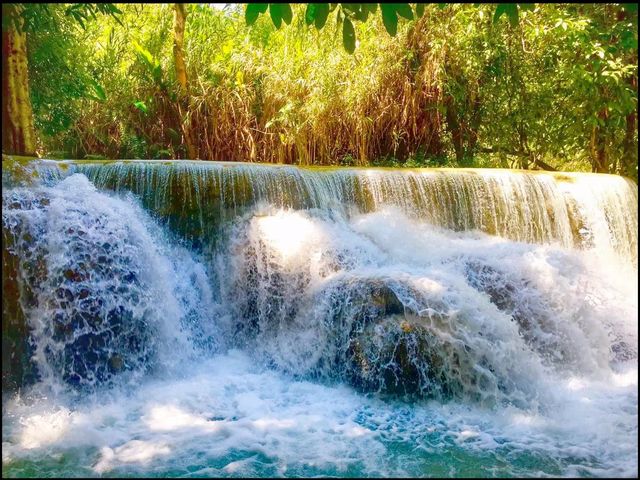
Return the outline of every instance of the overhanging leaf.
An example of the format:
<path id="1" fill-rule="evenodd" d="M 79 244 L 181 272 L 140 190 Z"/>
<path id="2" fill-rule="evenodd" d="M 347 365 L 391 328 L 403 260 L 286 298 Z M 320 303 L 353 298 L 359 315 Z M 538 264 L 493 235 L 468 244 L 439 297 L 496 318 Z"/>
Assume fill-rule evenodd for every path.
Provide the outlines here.
<path id="1" fill-rule="evenodd" d="M 281 5 L 279 4 L 269 4 L 269 12 L 273 23 L 275 27 L 279 29 L 282 23 L 281 9 Z"/>
<path id="2" fill-rule="evenodd" d="M 245 20 L 248 25 L 253 25 L 261 13 L 265 13 L 268 7 L 268 4 L 262 3 L 251 3 L 246 6 L 245 15 Z"/>
<path id="3" fill-rule="evenodd" d="M 315 26 L 318 30 L 322 29 L 326 22 L 330 9 L 328 4 L 324 3 L 325 4 L 314 4 L 316 5 L 314 22 Z"/>
<path id="4" fill-rule="evenodd" d="M 345 49 L 351 54 L 355 51 L 355 32 L 354 27 L 350 19 L 345 18 L 343 24 L 343 44 Z"/>
<path id="5" fill-rule="evenodd" d="M 399 4 L 395 4 L 395 7 L 397 14 L 409 20 L 413 20 L 413 12 L 409 4 L 403 3 L 397 3 Z"/>
<path id="6" fill-rule="evenodd" d="M 280 4 L 280 13 L 281 17 L 288 26 L 291 23 L 292 19 L 292 11 L 290 5 L 287 3 L 282 3 L 284 4 Z"/>
<path id="7" fill-rule="evenodd" d="M 305 22 L 307 25 L 311 25 L 314 21 L 316 12 L 316 4 L 308 4 L 305 13 Z"/>
<path id="8" fill-rule="evenodd" d="M 395 5 L 391 4 L 380 4 L 381 11 L 382 15 L 383 23 L 387 31 L 391 36 L 395 36 L 397 32 L 397 17 L 395 9 Z"/>

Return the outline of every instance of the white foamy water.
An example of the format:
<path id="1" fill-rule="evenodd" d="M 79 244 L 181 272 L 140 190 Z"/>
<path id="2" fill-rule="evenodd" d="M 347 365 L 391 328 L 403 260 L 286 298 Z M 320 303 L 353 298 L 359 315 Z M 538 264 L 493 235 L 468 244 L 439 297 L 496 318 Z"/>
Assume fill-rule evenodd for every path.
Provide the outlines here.
<path id="1" fill-rule="evenodd" d="M 182 378 L 149 379 L 133 391 L 118 390 L 76 403 L 63 398 L 38 400 L 32 405 L 7 403 L 2 455 L 4 470 L 14 475 L 29 472 L 45 475 L 98 475 L 261 476 L 362 475 L 372 476 L 479 475 L 569 475 L 634 476 L 637 471 L 637 380 L 619 383 L 619 376 L 596 382 L 575 378 L 554 384 L 557 399 L 546 414 L 507 406 L 491 410 L 458 403 L 384 401 L 358 394 L 345 385 L 324 385 L 307 381 L 293 381 L 289 376 L 256 366 L 248 354 L 235 350 L 192 365 Z M 625 375 L 638 375 L 633 365 Z"/>
<path id="2" fill-rule="evenodd" d="M 33 338 L 31 352 L 40 380 L 3 401 L 3 475 L 8 476 L 119 476 L 124 475 L 193 476 L 637 476 L 637 257 L 619 246 L 627 234 L 611 227 L 631 220 L 612 211 L 600 217 L 598 205 L 608 205 L 617 194 L 586 195 L 576 182 L 567 184 L 582 216 L 594 240 L 575 247 L 562 236 L 539 243 L 526 243 L 473 230 L 457 232 L 411 214 L 398 198 L 387 206 L 382 196 L 373 210 L 315 204 L 293 209 L 263 197 L 220 224 L 215 251 L 191 252 L 163 227 L 164 216 L 150 217 L 136 197 L 99 192 L 83 175 L 71 175 L 56 185 L 8 190 L 3 197 L 3 224 L 11 233 L 23 290 L 21 302 Z M 390 192 L 392 178 L 370 180 L 383 186 L 373 192 Z M 194 224 L 167 223 L 169 227 L 200 228 L 207 212 Z M 613 192 L 622 185 L 608 177 Z M 501 186 L 508 206 L 510 189 Z M 541 196 L 550 186 L 542 179 Z"/>

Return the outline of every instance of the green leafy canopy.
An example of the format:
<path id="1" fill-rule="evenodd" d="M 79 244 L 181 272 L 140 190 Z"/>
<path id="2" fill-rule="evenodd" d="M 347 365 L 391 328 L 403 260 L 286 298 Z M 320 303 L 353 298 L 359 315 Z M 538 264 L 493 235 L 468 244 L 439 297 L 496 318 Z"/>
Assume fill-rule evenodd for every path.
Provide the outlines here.
<path id="1" fill-rule="evenodd" d="M 413 8 L 409 3 L 342 3 L 338 4 L 316 3 L 307 4 L 304 18 L 306 25 L 314 24 L 318 30 L 322 29 L 326 24 L 329 13 L 338 7 L 339 11 L 338 21 L 344 18 L 342 33 L 344 47 L 347 52 L 354 53 L 356 44 L 354 21 L 366 22 L 370 14 L 375 14 L 379 5 L 383 24 L 389 35 L 393 36 L 397 34 L 399 17 L 410 20 L 424 16 L 425 3 L 416 3 Z M 261 14 L 269 12 L 273 25 L 279 29 L 283 23 L 290 24 L 292 20 L 292 10 L 288 3 L 267 4 L 263 3 L 251 3 L 246 5 L 245 18 L 247 25 L 253 25 Z M 519 11 L 534 10 L 534 4 L 503 3 L 496 6 L 493 20 L 494 24 L 505 14 L 512 26 L 517 26 L 519 22 Z M 447 3 L 440 3 L 438 8 L 447 8 Z"/>

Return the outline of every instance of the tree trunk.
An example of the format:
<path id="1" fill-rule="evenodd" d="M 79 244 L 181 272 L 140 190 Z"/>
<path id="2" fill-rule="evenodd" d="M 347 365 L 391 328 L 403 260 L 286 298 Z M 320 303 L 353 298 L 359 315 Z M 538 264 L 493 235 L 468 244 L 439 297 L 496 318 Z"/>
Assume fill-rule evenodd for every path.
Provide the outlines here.
<path id="1" fill-rule="evenodd" d="M 606 146 L 605 127 L 600 124 L 594 128 L 592 139 L 592 149 L 593 155 L 592 162 L 592 171 L 596 173 L 609 173 L 606 151 Z M 598 114 L 598 117 L 604 124 L 608 117 L 608 112 L 606 108 L 603 108 Z"/>
<path id="2" fill-rule="evenodd" d="M 180 125 L 183 135 L 188 158 L 193 159 L 197 158 L 197 153 L 192 140 L 192 134 L 188 119 L 184 118 L 184 112 L 188 111 L 187 84 L 187 77 L 183 46 L 184 44 L 184 34 L 187 15 L 185 5 L 176 3 L 174 6 L 175 11 L 174 22 L 174 44 L 173 48 L 176 76 L 180 89 L 178 100 L 178 111 L 180 119 Z"/>
<path id="3" fill-rule="evenodd" d="M 482 119 L 481 114 L 482 102 L 480 96 L 479 87 L 475 94 L 472 104 L 468 138 L 467 156 L 474 157 L 476 152 L 478 141 L 478 134 Z"/>
<path id="4" fill-rule="evenodd" d="M 455 107 L 453 98 L 448 94 L 445 99 L 445 115 L 447 126 L 451 134 L 452 141 L 456 157 L 457 164 L 461 165 L 464 160 L 464 148 L 462 131 Z"/>
<path id="5" fill-rule="evenodd" d="M 22 19 L 19 13 L 18 6 L 14 4 L 3 4 L 2 10 L 3 18 L 2 45 L 2 149 L 4 153 L 22 155 L 35 156 L 36 145 L 35 134 L 29 88 L 27 62 L 26 35 L 22 28 Z"/>
<path id="6" fill-rule="evenodd" d="M 186 93 L 187 83 L 187 77 L 183 51 L 185 26 L 186 20 L 186 14 L 185 5 L 176 3 L 175 6 L 174 29 L 174 44 L 173 48 L 176 76 L 181 89 L 181 93 Z"/>

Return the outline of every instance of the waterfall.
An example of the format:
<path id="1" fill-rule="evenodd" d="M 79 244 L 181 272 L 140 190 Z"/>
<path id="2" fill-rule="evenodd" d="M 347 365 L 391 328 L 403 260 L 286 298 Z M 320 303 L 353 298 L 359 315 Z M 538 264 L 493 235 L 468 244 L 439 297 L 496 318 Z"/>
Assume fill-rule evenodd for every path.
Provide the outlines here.
<path id="1" fill-rule="evenodd" d="M 168 219 L 170 223 L 187 222 L 182 228 L 192 236 L 209 235 L 221 220 L 234 217 L 259 201 L 283 208 L 354 209 L 359 212 L 371 212 L 395 205 L 411 217 L 454 231 L 478 230 L 517 241 L 560 244 L 565 247 L 596 246 L 600 249 L 612 250 L 637 262 L 637 186 L 628 179 L 614 175 L 515 171 L 490 169 L 417 169 L 413 170 L 313 168 L 210 162 L 131 161 L 127 162 L 90 162 L 65 164 L 67 171 L 83 173 L 99 188 L 132 191 L 143 198 L 145 207 Z M 55 178 L 62 174 L 59 163 L 42 172 L 43 176 Z"/>
<path id="2" fill-rule="evenodd" d="M 201 266 L 184 249 L 168 247 L 161 232 L 135 202 L 102 195 L 83 175 L 72 175 L 54 187 L 18 188 L 7 191 L 3 198 L 3 222 L 7 270 L 11 270 L 18 287 L 7 293 L 17 292 L 20 316 L 26 317 L 31 337 L 22 350 L 27 350 L 43 381 L 53 385 L 59 380 L 78 386 L 89 386 L 110 381 L 120 371 L 135 373 L 133 381 L 171 351 L 189 351 L 196 343 L 190 334 L 201 340 L 211 294 Z M 17 312 L 3 312 L 3 318 L 11 319 Z M 161 339 L 167 343 L 159 348 Z"/>
<path id="3" fill-rule="evenodd" d="M 25 394 L 6 402 L 20 419 L 3 433 L 8 464 L 52 448 L 68 452 L 90 445 L 73 464 L 91 464 L 88 474 L 144 472 L 157 460 L 165 472 L 184 470 L 198 458 L 206 458 L 201 475 L 309 475 L 314 474 L 420 475 L 429 464 L 401 452 L 444 451 L 471 463 L 486 460 L 489 474 L 502 454 L 515 459 L 501 473 L 532 475 L 528 462 L 535 457 L 545 474 L 633 475 L 637 467 L 637 381 L 637 186 L 625 178 L 607 175 L 489 170 L 418 170 L 307 168 L 210 162 L 152 161 L 90 162 L 36 161 L 27 166 L 34 175 L 3 179 L 3 349 L 11 353 L 8 369 L 3 361 L 3 388 L 24 389 Z M 591 423 L 571 420 L 576 411 L 608 427 L 601 432 Z"/>

